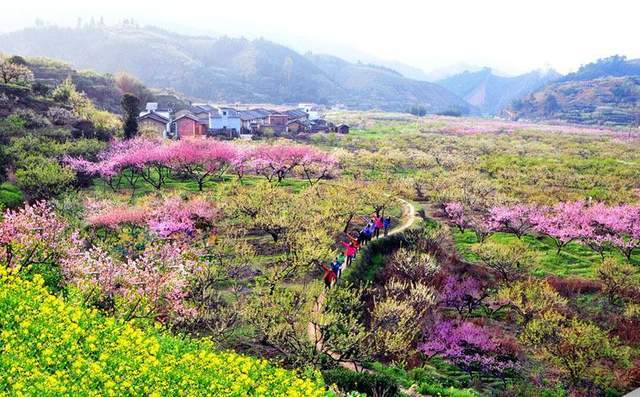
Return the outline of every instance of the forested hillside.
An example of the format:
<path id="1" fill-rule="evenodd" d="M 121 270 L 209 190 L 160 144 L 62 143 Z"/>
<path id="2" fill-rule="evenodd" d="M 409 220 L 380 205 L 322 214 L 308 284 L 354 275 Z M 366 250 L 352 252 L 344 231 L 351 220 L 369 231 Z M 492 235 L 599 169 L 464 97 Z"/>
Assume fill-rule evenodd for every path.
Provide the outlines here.
<path id="1" fill-rule="evenodd" d="M 126 71 L 142 79 L 148 86 L 172 88 L 198 98 L 228 102 L 296 103 L 306 101 L 331 104 L 341 103 L 354 108 L 378 108 L 388 110 L 403 110 L 412 105 L 422 105 L 432 113 L 468 107 L 463 100 L 435 85 L 408 79 L 390 70 L 359 64 L 351 64 L 341 60 L 337 65 L 341 69 L 328 71 L 322 57 L 306 57 L 286 47 L 264 40 L 221 37 L 216 38 L 185 36 L 150 27 L 141 28 L 131 25 L 113 26 L 95 25 L 76 29 L 53 27 L 41 27 L 0 35 L 0 50 L 34 56 L 46 56 L 71 62 L 76 67 L 112 73 Z"/>
<path id="2" fill-rule="evenodd" d="M 628 60 L 620 56 L 613 56 L 581 67 L 577 72 L 569 74 L 558 81 L 548 85 L 529 96 L 513 102 L 507 114 L 517 119 L 546 120 L 556 120 L 565 122 L 594 125 L 638 125 L 640 121 L 640 63 L 636 60 Z"/>

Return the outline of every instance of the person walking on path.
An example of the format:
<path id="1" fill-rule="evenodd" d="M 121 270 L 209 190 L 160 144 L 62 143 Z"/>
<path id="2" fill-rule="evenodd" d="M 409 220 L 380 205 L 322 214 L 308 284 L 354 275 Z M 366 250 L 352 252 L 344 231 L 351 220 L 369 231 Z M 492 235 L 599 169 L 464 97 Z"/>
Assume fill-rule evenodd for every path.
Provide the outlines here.
<path id="1" fill-rule="evenodd" d="M 346 259 L 345 255 L 341 252 L 337 255 L 336 261 L 342 265 L 344 264 Z"/>
<path id="2" fill-rule="evenodd" d="M 355 256 L 357 250 L 356 249 L 354 244 L 350 242 L 349 243 L 345 242 L 341 242 L 341 243 L 345 249 L 345 255 L 347 259 L 346 261 L 346 265 L 349 266 L 352 264 L 353 259 Z"/>
<path id="3" fill-rule="evenodd" d="M 388 234 L 391 224 L 391 218 L 389 217 L 385 217 L 383 221 L 384 235 L 386 238 L 388 235 Z"/>
<path id="4" fill-rule="evenodd" d="M 359 238 L 360 234 L 358 234 L 358 238 L 356 238 L 352 236 L 348 233 L 345 233 L 347 237 L 354 246 L 356 249 L 356 251 L 358 251 L 360 247 L 360 240 Z"/>
<path id="5" fill-rule="evenodd" d="M 325 288 L 327 289 L 331 288 L 334 283 L 335 283 L 337 279 L 336 275 L 332 269 L 328 267 L 324 264 L 321 264 L 322 269 L 324 270 L 324 274 L 323 279 L 325 284 Z"/>
<path id="6" fill-rule="evenodd" d="M 373 235 L 375 231 L 375 223 L 371 220 L 370 219 L 366 227 L 366 243 L 369 244 L 367 243 L 371 242 Z"/>
<path id="7" fill-rule="evenodd" d="M 376 215 L 374 219 L 375 237 L 378 238 L 380 237 L 380 231 L 383 229 L 384 225 L 382 217 Z"/>
<path id="8" fill-rule="evenodd" d="M 335 273 L 337 281 L 341 276 L 342 264 L 340 263 L 336 260 L 334 260 L 331 265 L 331 268 L 334 273 Z"/>

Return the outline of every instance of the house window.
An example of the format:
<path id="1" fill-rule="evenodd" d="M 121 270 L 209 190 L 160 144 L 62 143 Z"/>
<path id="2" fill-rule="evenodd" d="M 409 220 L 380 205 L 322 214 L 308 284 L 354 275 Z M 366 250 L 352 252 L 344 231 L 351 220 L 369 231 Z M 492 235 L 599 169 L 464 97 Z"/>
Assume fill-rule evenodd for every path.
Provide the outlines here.
<path id="1" fill-rule="evenodd" d="M 226 116 L 227 114 L 227 112 L 225 111 L 223 111 L 223 116 Z"/>

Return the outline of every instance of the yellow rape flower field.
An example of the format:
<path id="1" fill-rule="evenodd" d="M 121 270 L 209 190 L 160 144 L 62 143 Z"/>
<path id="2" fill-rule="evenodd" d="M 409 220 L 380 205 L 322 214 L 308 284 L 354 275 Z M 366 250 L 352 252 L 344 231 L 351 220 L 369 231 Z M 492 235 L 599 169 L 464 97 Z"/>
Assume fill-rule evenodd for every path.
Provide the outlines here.
<path id="1" fill-rule="evenodd" d="M 202 340 L 195 341 L 166 334 L 157 329 L 140 329 L 129 323 L 103 317 L 93 310 L 66 301 L 49 293 L 38 276 L 32 281 L 23 280 L 0 266 L 0 395 L 50 396 L 65 395 L 100 396 L 106 395 L 189 396 L 211 395 L 222 396 L 325 396 L 324 382 L 318 373 L 299 374 L 279 368 L 265 360 L 252 358 L 229 352 L 216 351 L 212 343 Z"/>

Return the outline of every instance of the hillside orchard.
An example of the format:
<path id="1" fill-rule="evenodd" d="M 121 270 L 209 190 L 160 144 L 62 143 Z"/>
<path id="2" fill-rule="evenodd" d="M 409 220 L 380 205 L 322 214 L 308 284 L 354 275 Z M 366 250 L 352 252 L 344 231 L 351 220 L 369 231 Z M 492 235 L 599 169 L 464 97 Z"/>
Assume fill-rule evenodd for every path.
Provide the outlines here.
<path id="1" fill-rule="evenodd" d="M 352 392 L 393 395 L 410 388 L 423 395 L 474 396 L 482 395 L 619 396 L 640 386 L 640 202 L 640 163 L 636 136 L 631 132 L 439 117 L 414 117 L 383 114 L 345 113 L 334 115 L 357 126 L 349 135 L 327 134 L 242 143 L 209 139 L 169 141 L 148 138 L 114 139 L 42 156 L 70 175 L 64 188 L 21 192 L 0 219 L 0 374 L 0 390 L 12 394 L 38 394 L 47 387 L 61 394 L 177 394 L 186 390 L 196 395 L 328 395 Z M 329 266 L 345 249 L 351 235 L 365 228 L 372 216 L 390 217 L 392 235 L 364 244 L 332 288 L 323 288 L 321 265 Z M 31 146 L 20 137 L 11 148 L 22 159 Z M 399 234 L 394 228 L 413 221 L 407 199 L 420 218 Z M 369 369 L 358 373 L 348 370 L 355 366 Z"/>

